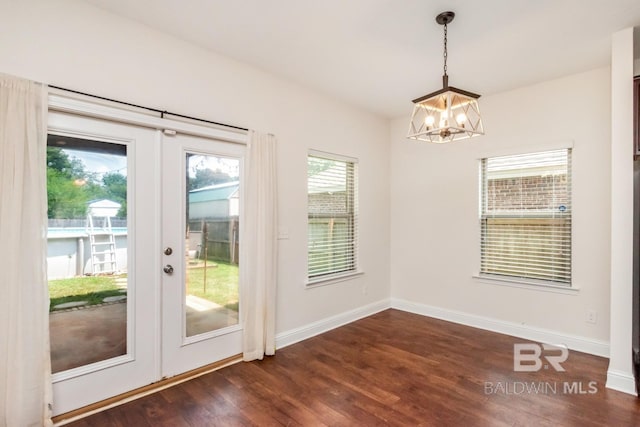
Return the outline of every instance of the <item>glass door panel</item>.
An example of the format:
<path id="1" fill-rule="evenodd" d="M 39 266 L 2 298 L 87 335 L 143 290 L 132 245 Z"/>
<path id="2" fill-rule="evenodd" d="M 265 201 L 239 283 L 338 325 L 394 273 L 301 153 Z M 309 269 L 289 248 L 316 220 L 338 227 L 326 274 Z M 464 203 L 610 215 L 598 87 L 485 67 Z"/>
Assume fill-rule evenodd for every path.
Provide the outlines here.
<path id="1" fill-rule="evenodd" d="M 238 324 L 239 292 L 238 269 L 239 263 L 239 173 L 240 165 L 238 159 L 189 152 L 185 154 L 187 172 L 185 194 L 186 229 L 184 270 L 186 283 L 184 301 L 185 323 L 186 327 L 185 336 L 190 337 Z"/>
<path id="2" fill-rule="evenodd" d="M 127 242 L 127 145 L 117 144 L 50 134 L 48 138 L 47 160 L 48 228 L 47 240 L 50 305 L 50 335 L 52 372 L 56 373 L 109 359 L 127 354 Z"/>

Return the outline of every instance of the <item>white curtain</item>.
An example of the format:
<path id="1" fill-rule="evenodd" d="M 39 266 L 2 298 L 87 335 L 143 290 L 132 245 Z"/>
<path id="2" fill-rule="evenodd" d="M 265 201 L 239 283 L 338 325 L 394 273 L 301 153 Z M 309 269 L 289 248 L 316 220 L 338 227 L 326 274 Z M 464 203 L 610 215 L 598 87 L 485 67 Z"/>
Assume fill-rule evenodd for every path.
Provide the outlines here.
<path id="1" fill-rule="evenodd" d="M 243 333 L 243 360 L 248 361 L 261 359 L 266 355 L 275 355 L 275 314 L 277 270 L 277 230 L 276 138 L 269 134 L 263 134 L 250 130 L 248 136 L 246 163 L 246 179 L 244 184 L 245 200 L 242 244 L 247 255 L 245 262 L 240 264 L 242 285 L 241 290 Z"/>
<path id="2" fill-rule="evenodd" d="M 0 261 L 2 265 L 0 276 L 0 426 L 51 426 L 51 372 L 49 351 L 48 294 L 46 271 L 47 198 L 46 187 L 46 118 L 47 104 L 46 87 L 37 83 L 0 74 Z"/>

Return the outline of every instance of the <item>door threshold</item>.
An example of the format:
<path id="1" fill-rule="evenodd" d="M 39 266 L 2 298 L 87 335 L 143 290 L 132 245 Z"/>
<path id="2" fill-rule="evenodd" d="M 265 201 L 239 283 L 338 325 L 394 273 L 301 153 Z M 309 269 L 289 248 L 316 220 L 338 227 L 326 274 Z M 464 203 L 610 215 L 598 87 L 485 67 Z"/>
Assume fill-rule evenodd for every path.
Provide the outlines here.
<path id="1" fill-rule="evenodd" d="M 88 416 L 137 399 L 190 380 L 236 363 L 242 361 L 242 354 L 238 354 L 208 365 L 168 378 L 163 379 L 157 382 L 112 397 L 60 415 L 54 416 L 52 420 L 55 426 L 62 426 Z"/>

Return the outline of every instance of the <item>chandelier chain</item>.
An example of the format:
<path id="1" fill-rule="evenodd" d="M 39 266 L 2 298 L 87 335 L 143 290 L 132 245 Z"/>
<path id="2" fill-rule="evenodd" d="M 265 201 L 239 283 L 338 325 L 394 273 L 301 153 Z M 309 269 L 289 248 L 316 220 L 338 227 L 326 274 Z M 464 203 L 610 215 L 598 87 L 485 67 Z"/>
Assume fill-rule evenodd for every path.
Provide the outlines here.
<path id="1" fill-rule="evenodd" d="M 447 48 L 447 25 L 445 22 L 444 27 L 444 51 L 443 55 L 444 61 L 444 74 L 446 77 L 447 73 L 447 59 L 448 55 Z"/>

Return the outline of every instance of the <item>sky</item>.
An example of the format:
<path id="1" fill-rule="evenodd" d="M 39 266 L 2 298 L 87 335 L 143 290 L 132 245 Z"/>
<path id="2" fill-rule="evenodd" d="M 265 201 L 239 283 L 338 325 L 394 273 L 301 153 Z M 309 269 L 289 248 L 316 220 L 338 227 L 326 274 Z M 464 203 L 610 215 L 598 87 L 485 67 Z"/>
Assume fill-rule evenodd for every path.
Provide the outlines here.
<path id="1" fill-rule="evenodd" d="M 127 160 L 125 156 L 90 151 L 69 149 L 63 149 L 69 156 L 77 158 L 84 164 L 87 171 L 93 173 L 97 173 L 100 178 L 107 173 L 117 172 L 123 175 L 127 176 Z M 232 177 L 239 177 L 239 163 L 238 159 L 220 157 L 208 155 L 192 155 L 189 160 L 189 174 L 194 177 L 196 169 L 208 168 L 214 171 L 220 171 L 227 174 Z"/>
<path id="2" fill-rule="evenodd" d="M 201 155 L 197 154 L 191 156 L 189 159 L 189 176 L 194 177 L 197 169 L 202 169 L 207 168 L 216 171 L 220 171 L 234 178 L 239 176 L 239 159 L 221 157 L 209 155 Z"/>
<path id="3" fill-rule="evenodd" d="M 69 156 L 77 158 L 84 164 L 87 171 L 98 174 L 100 178 L 105 174 L 111 172 L 117 172 L 123 175 L 127 176 L 127 160 L 125 156 L 88 151 L 83 150 L 63 149 Z"/>

